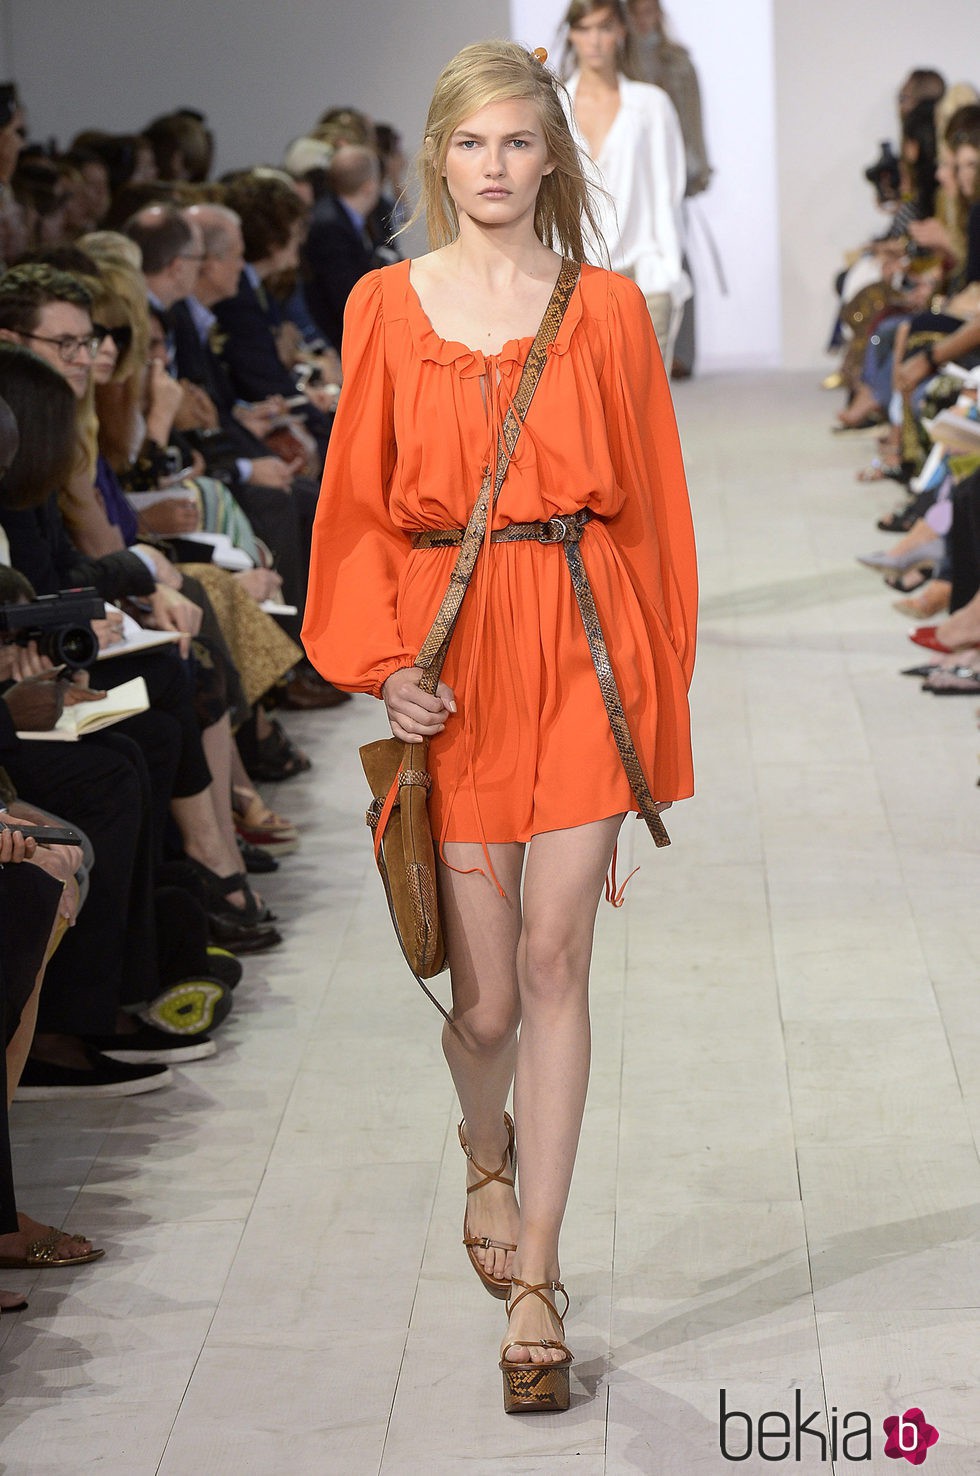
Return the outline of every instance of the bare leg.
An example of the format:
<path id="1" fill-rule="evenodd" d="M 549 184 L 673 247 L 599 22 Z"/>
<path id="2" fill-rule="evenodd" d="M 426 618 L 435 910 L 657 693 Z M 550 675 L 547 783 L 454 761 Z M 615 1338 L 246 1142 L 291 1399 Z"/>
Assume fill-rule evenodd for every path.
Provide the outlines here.
<path id="1" fill-rule="evenodd" d="M 232 764 L 232 752 L 234 745 L 229 716 L 226 712 L 218 722 L 202 731 L 202 746 L 213 778 L 212 800 L 217 820 L 226 844 L 232 855 L 237 857 L 237 844 L 231 802 Z"/>
<path id="2" fill-rule="evenodd" d="M 443 1045 L 465 1119 L 467 1141 L 474 1159 L 491 1170 L 499 1167 L 508 1143 L 503 1115 L 514 1074 L 519 1016 L 517 973 L 517 947 L 521 929 L 520 884 L 524 847 L 516 844 L 489 847 L 495 870 L 507 895 L 502 899 L 490 879 L 479 874 L 461 875 L 467 868 L 486 868 L 481 846 L 450 843 L 445 847 L 447 859 L 459 872 L 440 864 L 439 887 L 452 977 L 454 1026 L 443 1029 Z M 470 1196 L 467 1208 L 470 1233 L 507 1243 L 516 1243 L 519 1220 L 515 1190 L 494 1181 Z M 513 1253 L 495 1249 L 475 1248 L 475 1255 L 490 1275 L 499 1279 L 509 1276 Z M 468 1182 L 476 1183 L 480 1176 L 468 1165 Z"/>
<path id="3" fill-rule="evenodd" d="M 591 1047 L 588 990 L 595 918 L 603 882 L 623 817 L 619 815 L 589 825 L 535 836 L 529 846 L 523 896 L 524 922 L 517 955 L 522 1021 L 515 1078 L 515 1116 L 518 1126 L 521 1220 L 512 1274 L 532 1284 L 559 1279 L 559 1236 L 571 1181 L 588 1083 Z M 515 1310 L 504 1340 L 556 1338 L 556 1329 L 540 1299 L 529 1296 Z M 514 1361 L 549 1362 L 562 1357 L 558 1349 L 513 1348 L 507 1356 Z"/>
<path id="4" fill-rule="evenodd" d="M 52 928 L 42 965 L 38 973 L 34 987 L 22 1011 L 18 1026 L 6 1048 L 7 1104 L 9 1108 L 13 1101 L 34 1037 L 41 989 L 46 968 L 67 928 L 67 921 L 59 914 Z M 69 885 L 77 889 L 77 884 L 73 879 Z"/>
<path id="5" fill-rule="evenodd" d="M 33 1041 L 40 994 L 46 967 L 62 938 L 68 924 L 60 915 L 53 926 L 42 966 L 38 973 L 34 989 L 24 1007 L 19 1024 L 6 1049 L 6 1061 L 8 1108 L 11 1104 Z M 18 1213 L 19 1231 L 0 1237 L 0 1254 L 15 1256 L 25 1255 L 32 1241 L 45 1238 L 50 1228 L 23 1213 Z M 56 1245 L 60 1255 L 85 1254 L 92 1250 L 92 1241 L 73 1241 L 65 1235 Z M 14 1294 L 0 1293 L 0 1305 L 9 1307 L 18 1304 L 21 1298 Z"/>
<path id="6" fill-rule="evenodd" d="M 212 794 L 213 785 L 195 795 L 171 799 L 171 811 L 180 832 L 183 845 L 187 854 L 223 878 L 241 871 L 241 860 L 237 850 L 229 847 L 218 820 Z M 244 907 L 247 901 L 241 890 L 229 894 L 228 900 L 233 906 Z"/>
<path id="7" fill-rule="evenodd" d="M 937 627 L 937 636 L 943 643 L 955 648 L 980 644 L 980 592 L 966 604 L 957 609 L 949 618 Z"/>

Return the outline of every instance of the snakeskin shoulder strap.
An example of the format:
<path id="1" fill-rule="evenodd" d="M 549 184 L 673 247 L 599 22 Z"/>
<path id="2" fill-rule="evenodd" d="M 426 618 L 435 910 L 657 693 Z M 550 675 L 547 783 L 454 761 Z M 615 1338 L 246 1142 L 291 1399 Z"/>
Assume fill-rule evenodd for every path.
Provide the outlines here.
<path id="1" fill-rule="evenodd" d="M 524 367 L 515 397 L 504 419 L 495 468 L 488 468 L 463 536 L 447 590 L 428 635 L 414 663 L 425 670 L 419 688 L 431 694 L 436 690 L 452 633 L 483 542 L 488 518 L 500 492 L 526 415 L 546 361 L 548 347 L 554 341 L 580 274 L 580 264 L 565 259 Z"/>

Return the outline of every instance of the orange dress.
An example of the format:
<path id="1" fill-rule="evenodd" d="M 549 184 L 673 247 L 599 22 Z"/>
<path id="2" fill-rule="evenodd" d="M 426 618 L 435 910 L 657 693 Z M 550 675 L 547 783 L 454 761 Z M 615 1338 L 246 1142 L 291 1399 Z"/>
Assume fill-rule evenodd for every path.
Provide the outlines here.
<path id="1" fill-rule="evenodd" d="M 494 513 L 494 528 L 588 508 L 594 515 L 579 544 L 637 751 L 656 800 L 680 799 L 694 791 L 687 693 L 694 661 L 697 585 L 692 521 L 669 389 L 644 299 L 635 283 L 585 265 L 538 384 Z M 401 262 L 363 277 L 350 295 L 345 318 L 343 390 L 330 441 L 317 515 L 303 640 L 313 666 L 338 687 L 380 695 L 386 677 L 413 662 L 446 591 L 457 548 L 411 549 L 411 535 L 418 530 L 465 527 L 488 464 L 495 460 L 496 432 L 516 389 L 531 339 L 513 340 L 492 356 L 437 337 Z M 484 545 L 465 598 L 442 675 L 456 694 L 458 712 L 429 746 L 434 834 L 444 841 L 525 842 L 533 835 L 637 810 L 612 735 L 561 546 L 522 542 Z"/>

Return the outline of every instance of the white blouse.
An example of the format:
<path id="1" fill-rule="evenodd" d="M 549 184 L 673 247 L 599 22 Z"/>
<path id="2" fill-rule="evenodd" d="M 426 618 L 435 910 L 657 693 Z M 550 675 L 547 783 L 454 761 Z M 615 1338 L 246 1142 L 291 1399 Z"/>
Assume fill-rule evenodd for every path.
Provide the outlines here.
<path id="1" fill-rule="evenodd" d="M 682 206 L 686 185 L 686 161 L 684 141 L 677 113 L 668 95 L 661 88 L 619 76 L 620 106 L 595 163 L 598 180 L 607 194 L 595 194 L 601 226 L 613 270 L 629 273 L 645 294 L 669 293 L 678 307 L 691 296 L 691 282 L 683 267 L 683 229 Z M 565 83 L 573 110 L 569 121 L 575 137 L 587 159 L 590 153 L 574 115 L 574 102 L 580 77 L 577 72 Z"/>

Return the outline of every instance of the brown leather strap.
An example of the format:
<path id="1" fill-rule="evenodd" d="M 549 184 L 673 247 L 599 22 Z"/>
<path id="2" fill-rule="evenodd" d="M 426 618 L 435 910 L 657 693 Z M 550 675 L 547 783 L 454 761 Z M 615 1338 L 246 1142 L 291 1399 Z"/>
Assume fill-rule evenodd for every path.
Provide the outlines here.
<path id="1" fill-rule="evenodd" d="M 629 783 L 654 842 L 659 847 L 670 845 L 670 838 L 656 809 L 655 802 L 642 769 L 630 731 L 603 634 L 592 591 L 577 542 L 566 539 L 563 544 L 572 584 L 582 619 L 587 640 L 613 736 Z"/>
<path id="2" fill-rule="evenodd" d="M 544 522 L 516 523 L 491 531 L 490 543 L 536 542 L 547 544 L 557 544 L 569 538 L 577 539 L 593 515 L 587 508 L 574 513 L 559 514 Z M 413 549 L 439 548 L 460 545 L 466 531 L 462 529 L 428 529 L 413 535 L 412 543 Z"/>
<path id="3" fill-rule="evenodd" d="M 557 515 L 546 522 L 510 525 L 491 534 L 491 542 L 536 541 L 563 545 L 573 587 L 608 719 L 627 778 L 655 844 L 662 848 L 670 844 L 669 834 L 657 811 L 630 732 L 587 574 L 578 546 L 582 532 L 592 515 L 586 508 L 577 513 Z M 425 548 L 459 544 L 465 535 L 462 529 L 427 530 L 415 536 L 414 547 Z"/>
<path id="4" fill-rule="evenodd" d="M 451 635 L 479 554 L 491 508 L 500 493 L 521 428 L 546 360 L 548 347 L 554 341 L 580 274 L 579 264 L 565 259 L 525 364 L 514 400 L 504 419 L 495 470 L 488 467 L 478 496 L 460 543 L 460 549 L 447 590 L 429 633 L 414 663 L 425 670 L 419 689 L 431 693 L 436 690 Z"/>

